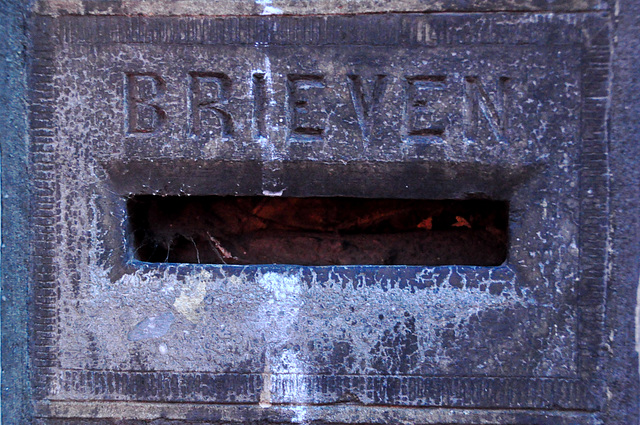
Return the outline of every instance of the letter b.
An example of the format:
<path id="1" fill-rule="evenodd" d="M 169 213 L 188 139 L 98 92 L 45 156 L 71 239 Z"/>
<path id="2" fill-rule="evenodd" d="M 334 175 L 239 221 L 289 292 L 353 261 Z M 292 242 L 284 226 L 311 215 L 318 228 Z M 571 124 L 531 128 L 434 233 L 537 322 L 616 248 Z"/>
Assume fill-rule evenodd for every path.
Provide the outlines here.
<path id="1" fill-rule="evenodd" d="M 155 131 L 166 119 L 166 113 L 157 103 L 157 99 L 164 93 L 165 87 L 164 81 L 160 76 L 148 73 L 143 74 L 127 74 L 126 79 L 127 127 L 128 133 L 149 133 Z"/>

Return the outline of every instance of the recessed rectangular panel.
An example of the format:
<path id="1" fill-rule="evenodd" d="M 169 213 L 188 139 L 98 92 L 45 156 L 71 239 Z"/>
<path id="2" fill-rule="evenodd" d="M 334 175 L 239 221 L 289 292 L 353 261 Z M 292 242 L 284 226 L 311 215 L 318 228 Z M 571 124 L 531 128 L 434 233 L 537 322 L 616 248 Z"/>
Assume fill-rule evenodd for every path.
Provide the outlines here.
<path id="1" fill-rule="evenodd" d="M 75 418 L 90 415 L 97 402 L 152 404 L 185 420 L 196 417 L 199 405 L 248 405 L 251 418 L 305 422 L 300 406 L 333 405 L 442 407 L 508 413 L 507 409 L 580 412 L 597 412 L 603 400 L 597 365 L 602 338 L 606 245 L 607 183 L 605 129 L 609 38 L 605 17 L 598 14 L 472 14 L 458 13 L 307 17 L 285 16 L 209 18 L 82 17 L 38 18 L 35 36 L 32 90 L 34 269 L 34 368 L 37 394 L 47 412 L 74 412 Z M 497 418 L 480 416 L 478 422 L 497 422 Z"/>

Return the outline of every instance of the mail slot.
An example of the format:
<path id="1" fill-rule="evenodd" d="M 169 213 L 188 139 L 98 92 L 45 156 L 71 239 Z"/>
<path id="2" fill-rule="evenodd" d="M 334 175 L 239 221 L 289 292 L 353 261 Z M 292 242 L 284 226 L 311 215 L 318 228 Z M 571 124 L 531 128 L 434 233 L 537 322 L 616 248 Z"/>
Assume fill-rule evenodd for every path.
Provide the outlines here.
<path id="1" fill-rule="evenodd" d="M 605 393 L 598 366 L 603 330 L 606 224 L 600 220 L 607 207 L 605 118 L 608 53 L 608 19 L 595 12 L 564 14 L 524 13 L 398 13 L 322 16 L 62 16 L 36 17 L 32 99 L 54 107 L 32 109 L 36 243 L 33 364 L 39 410 L 43 420 L 84 421 L 96 414 L 115 420 L 170 420 L 176 423 L 244 422 L 311 423 L 536 423 L 549 418 L 589 425 L 602 407 Z"/>
<path id="2" fill-rule="evenodd" d="M 316 266 L 337 265 L 501 265 L 506 258 L 508 208 L 504 202 L 480 201 L 432 201 L 392 199 L 340 198 L 222 197 L 171 197 L 133 196 L 127 202 L 132 248 L 138 260 L 152 262 L 230 264 L 292 264 Z"/>

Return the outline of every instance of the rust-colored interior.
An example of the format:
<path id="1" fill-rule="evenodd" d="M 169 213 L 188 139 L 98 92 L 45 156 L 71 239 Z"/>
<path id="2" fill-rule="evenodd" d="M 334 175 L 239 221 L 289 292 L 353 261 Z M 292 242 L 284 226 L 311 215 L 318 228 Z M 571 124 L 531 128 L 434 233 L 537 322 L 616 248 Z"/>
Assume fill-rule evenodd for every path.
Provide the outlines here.
<path id="1" fill-rule="evenodd" d="M 327 197 L 296 198 L 255 196 L 161 196 L 142 195 L 129 197 L 127 204 L 131 242 L 136 260 L 148 262 L 231 264 L 292 264 L 314 266 L 339 265 L 462 265 L 495 266 L 504 263 L 507 253 L 508 203 L 503 201 L 469 200 L 373 199 L 365 198 Z"/>

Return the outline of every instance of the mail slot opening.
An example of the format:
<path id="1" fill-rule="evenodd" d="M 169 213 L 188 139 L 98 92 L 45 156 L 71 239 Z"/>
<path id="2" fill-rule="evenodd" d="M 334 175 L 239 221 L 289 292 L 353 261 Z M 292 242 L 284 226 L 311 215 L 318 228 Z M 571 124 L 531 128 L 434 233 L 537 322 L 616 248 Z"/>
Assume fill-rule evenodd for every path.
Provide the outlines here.
<path id="1" fill-rule="evenodd" d="M 127 202 L 130 236 L 134 257 L 139 261 L 159 263 L 258 264 L 289 264 L 315 266 L 344 265 L 461 265 L 494 266 L 502 264 L 507 256 L 508 203 L 504 201 L 474 200 L 372 199 L 368 198 L 324 197 L 295 198 L 254 196 L 166 196 L 140 195 L 130 197 Z"/>

